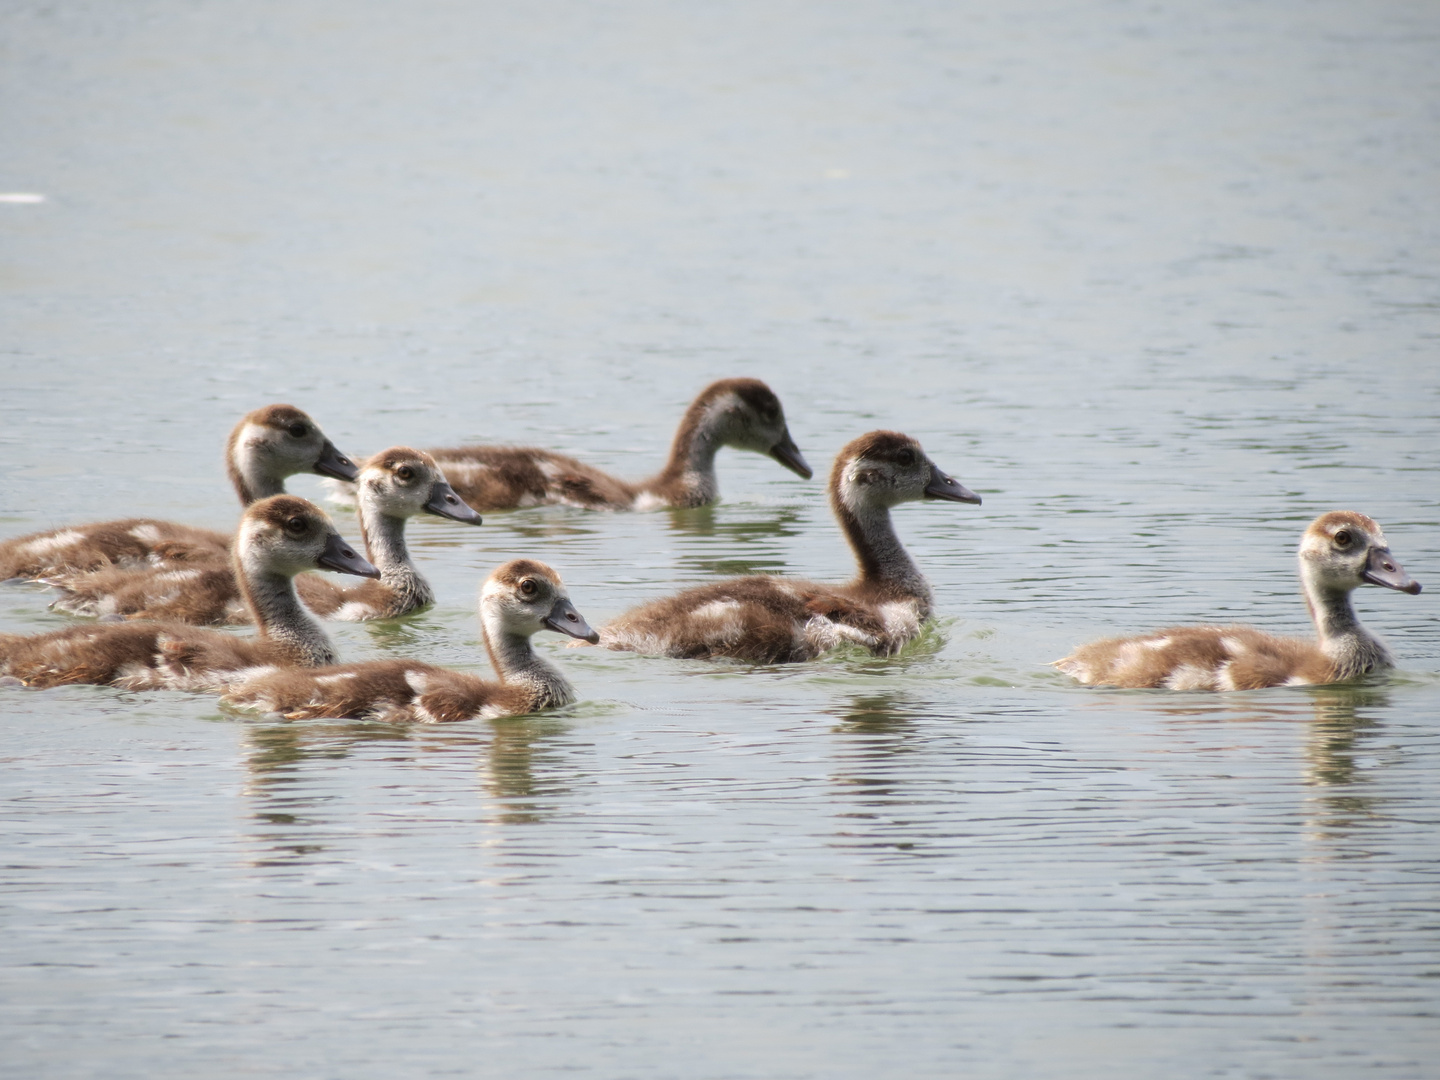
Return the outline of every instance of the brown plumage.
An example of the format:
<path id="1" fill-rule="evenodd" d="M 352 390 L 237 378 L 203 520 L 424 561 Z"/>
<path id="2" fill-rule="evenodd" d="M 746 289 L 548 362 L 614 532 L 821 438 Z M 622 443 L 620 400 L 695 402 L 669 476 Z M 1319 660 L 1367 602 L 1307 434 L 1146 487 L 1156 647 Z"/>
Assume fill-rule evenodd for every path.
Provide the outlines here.
<path id="1" fill-rule="evenodd" d="M 602 646 L 678 658 L 725 657 L 757 663 L 806 661 L 849 641 L 880 655 L 893 653 L 917 635 L 931 612 L 931 590 L 895 535 L 890 508 L 906 501 L 938 499 L 979 504 L 980 498 L 938 469 L 913 438 L 894 432 L 876 431 L 851 441 L 837 456 L 829 481 L 830 503 L 859 563 L 859 575 L 847 585 L 830 585 L 766 575 L 744 577 L 697 587 L 634 609 L 600 630 Z"/>
<path id="2" fill-rule="evenodd" d="M 159 565 L 224 562 L 231 537 L 223 533 L 150 518 L 134 518 L 64 527 L 23 536 L 0 543 L 0 580 L 15 578 L 37 579 L 59 574 L 117 566 Z M 306 413 L 290 405 L 276 404 L 255 410 L 243 417 L 230 434 L 226 450 L 227 472 L 243 506 L 284 491 L 284 478 L 302 472 L 313 472 L 348 481 L 356 476 L 355 464 L 339 453 Z"/>
<path id="3" fill-rule="evenodd" d="M 131 689 L 209 689 L 219 684 L 223 674 L 257 666 L 334 663 L 333 647 L 321 628 L 300 604 L 291 579 L 302 570 L 325 568 L 369 577 L 379 573 L 344 542 L 323 512 L 304 499 L 284 494 L 255 502 L 244 513 L 234 546 L 236 573 L 260 631 L 251 639 L 175 623 L 88 624 L 33 636 L 8 635 L 0 639 L 0 674 L 39 688 L 74 683 L 109 684 Z"/>
<path id="4" fill-rule="evenodd" d="M 1386 646 L 1361 626 L 1350 599 L 1355 588 L 1368 583 L 1413 594 L 1422 591 L 1392 556 L 1380 526 L 1366 515 L 1350 511 L 1335 511 L 1320 516 L 1305 530 L 1298 553 L 1302 588 L 1319 637 L 1313 640 L 1276 636 L 1245 626 L 1207 626 L 1167 628 L 1136 637 L 1107 639 L 1082 646 L 1054 665 L 1083 683 L 1132 688 L 1163 688 L 1177 690 L 1242 690 L 1274 686 L 1333 683 L 1394 666 Z"/>
<path id="5" fill-rule="evenodd" d="M 413 612 L 433 603 L 433 592 L 410 558 L 404 538 L 405 520 L 423 512 L 478 525 L 481 518 L 457 497 L 429 455 L 404 447 L 393 447 L 365 461 L 358 478 L 358 515 L 368 557 L 380 571 L 380 579 L 347 587 L 327 577 L 305 573 L 294 581 L 300 596 L 310 610 L 325 617 L 351 621 L 395 617 Z M 214 560 L 190 567 L 111 567 L 96 571 L 48 577 L 47 582 L 64 591 L 53 607 L 76 615 L 172 620 L 198 625 L 242 624 L 252 621 L 229 561 Z"/>
<path id="6" fill-rule="evenodd" d="M 654 477 L 631 484 L 572 458 L 541 449 L 498 446 L 470 446 L 429 450 L 463 500 L 480 511 L 508 509 L 547 504 L 562 504 L 588 509 L 620 510 L 701 506 L 719 498 L 714 462 L 717 452 L 724 446 L 766 454 L 804 478 L 812 473 L 790 436 L 779 399 L 762 381 L 746 378 L 718 380 L 700 393 L 682 417 L 665 467 Z"/>
<path id="7" fill-rule="evenodd" d="M 399 722 L 447 722 L 525 714 L 570 703 L 574 690 L 558 671 L 535 654 L 529 638 L 546 628 L 591 641 L 597 637 L 572 605 L 557 573 L 543 563 L 521 559 L 497 567 L 482 586 L 478 605 L 482 634 L 499 682 L 416 661 L 383 660 L 305 670 L 277 670 L 253 673 L 229 686 L 225 699 L 230 703 L 282 714 L 289 718 L 368 718 Z"/>

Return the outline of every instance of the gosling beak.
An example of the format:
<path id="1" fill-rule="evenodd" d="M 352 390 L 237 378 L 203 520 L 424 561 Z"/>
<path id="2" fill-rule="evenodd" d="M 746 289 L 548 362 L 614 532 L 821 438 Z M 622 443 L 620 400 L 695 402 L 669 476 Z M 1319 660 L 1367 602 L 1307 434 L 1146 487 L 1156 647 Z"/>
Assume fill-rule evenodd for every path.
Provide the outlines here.
<path id="1" fill-rule="evenodd" d="M 545 626 L 560 633 L 595 644 L 599 642 L 599 635 L 586 622 L 566 597 L 560 597 L 554 604 L 551 611 L 544 621 Z"/>
<path id="2" fill-rule="evenodd" d="M 1414 595 L 1420 593 L 1422 589 L 1421 584 L 1413 580 L 1386 548 L 1372 548 L 1368 555 L 1366 567 L 1362 574 L 1363 579 L 1370 583 Z"/>
<path id="3" fill-rule="evenodd" d="M 358 477 L 358 469 L 352 460 L 341 454 L 327 438 L 322 448 L 320 456 L 313 466 L 313 472 L 340 480 L 353 481 Z"/>
<path id="4" fill-rule="evenodd" d="M 423 508 L 428 512 L 446 518 L 464 523 L 478 525 L 482 523 L 481 515 L 458 497 L 449 483 L 442 480 L 437 482 L 432 486 L 429 499 Z"/>
<path id="5" fill-rule="evenodd" d="M 982 501 L 980 497 L 953 478 L 944 473 L 931 462 L 931 477 L 923 490 L 925 498 L 946 500 L 979 505 Z"/>
<path id="6" fill-rule="evenodd" d="M 336 533 L 332 532 L 327 539 L 325 549 L 316 561 L 321 568 L 368 578 L 381 578 L 381 573 L 377 568 L 361 556 Z"/>
<path id="7" fill-rule="evenodd" d="M 813 472 L 791 437 L 787 428 L 781 440 L 770 448 L 768 455 L 791 471 L 806 479 L 812 478 Z"/>

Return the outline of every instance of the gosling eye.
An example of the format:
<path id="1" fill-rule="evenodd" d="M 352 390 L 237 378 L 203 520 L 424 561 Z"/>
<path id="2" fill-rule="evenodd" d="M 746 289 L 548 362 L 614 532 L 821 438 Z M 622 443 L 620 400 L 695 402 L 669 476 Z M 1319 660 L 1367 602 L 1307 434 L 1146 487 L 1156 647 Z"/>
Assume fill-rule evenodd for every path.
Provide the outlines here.
<path id="1" fill-rule="evenodd" d="M 914 465 L 915 461 L 915 455 L 913 450 L 906 448 L 898 452 L 896 460 L 902 467 L 909 467 Z"/>
<path id="2" fill-rule="evenodd" d="M 1343 529 L 1334 534 L 1333 540 L 1336 546 L 1340 548 L 1345 548 L 1350 546 L 1353 538 L 1351 533 L 1347 530 Z"/>
<path id="3" fill-rule="evenodd" d="M 287 520 L 284 526 L 287 532 L 294 536 L 298 536 L 302 535 L 307 531 L 308 523 L 304 517 L 296 516 Z"/>
<path id="4" fill-rule="evenodd" d="M 533 579 L 527 578 L 521 581 L 519 587 L 521 593 L 527 596 L 532 596 L 538 591 L 538 585 Z"/>
<path id="5" fill-rule="evenodd" d="M 395 470 L 395 475 L 400 481 L 407 482 L 414 478 L 415 473 L 414 469 L 408 465 L 403 465 Z"/>
<path id="6" fill-rule="evenodd" d="M 308 425 L 303 422 L 298 421 L 289 425 L 287 429 L 289 435 L 295 438 L 302 438 L 306 436 L 309 430 Z"/>

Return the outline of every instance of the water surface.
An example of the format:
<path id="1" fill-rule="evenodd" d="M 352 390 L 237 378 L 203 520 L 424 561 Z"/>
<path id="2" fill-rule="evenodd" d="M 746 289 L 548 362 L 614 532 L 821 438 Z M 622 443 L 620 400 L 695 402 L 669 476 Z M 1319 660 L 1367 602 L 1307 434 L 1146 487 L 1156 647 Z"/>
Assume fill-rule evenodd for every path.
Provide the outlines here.
<path id="1" fill-rule="evenodd" d="M 278 399 L 306 407 L 346 452 L 479 441 L 543 444 L 637 478 L 658 467 L 682 407 L 710 378 L 747 373 L 769 381 L 820 476 L 839 445 L 876 426 L 906 430 L 986 502 L 902 507 L 897 526 L 937 592 L 937 625 L 898 659 L 847 653 L 791 669 L 683 663 L 541 643 L 583 699 L 559 714 L 438 728 L 275 722 L 186 695 L 87 688 L 0 693 L 4 866 L 0 1071 L 17 1076 L 1037 1076 L 1425 1076 L 1440 1049 L 1437 830 L 1440 819 L 1440 545 L 1436 502 L 1440 407 L 1438 15 L 1427 3 L 1223 3 L 1174 12 L 1130 3 L 575 4 L 199 3 L 13 5 L 0 47 L 1 190 L 46 200 L 0 203 L 1 535 L 134 512 L 227 528 L 238 513 L 219 462 L 226 431 L 248 409 Z M 521 553 L 555 564 L 593 624 L 663 591 L 751 570 L 840 579 L 852 570 L 821 489 L 754 455 L 723 453 L 718 507 L 622 516 L 546 508 L 488 515 L 482 529 L 417 520 L 410 536 L 440 603 L 408 621 L 332 629 L 346 658 L 407 654 L 482 671 L 472 597 L 490 567 Z M 1292 553 L 1306 521 L 1342 506 L 1374 515 L 1425 594 L 1363 590 L 1358 607 L 1398 655 L 1399 670 L 1361 685 L 1214 695 L 1084 690 L 1044 666 L 1084 638 L 1187 621 L 1241 620 L 1279 632 L 1305 630 Z M 64 626 L 39 585 L 0 585 L 0 632 Z"/>

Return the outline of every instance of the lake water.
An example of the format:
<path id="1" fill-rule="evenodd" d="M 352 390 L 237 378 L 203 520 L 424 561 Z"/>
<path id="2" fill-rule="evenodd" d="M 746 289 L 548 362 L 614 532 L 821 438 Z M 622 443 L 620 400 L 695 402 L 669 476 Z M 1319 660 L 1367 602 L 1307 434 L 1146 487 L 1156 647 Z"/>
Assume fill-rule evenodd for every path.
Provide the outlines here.
<path id="1" fill-rule="evenodd" d="M 0 226 L 0 535 L 139 512 L 223 528 L 237 516 L 219 457 L 237 416 L 276 399 L 307 408 L 345 452 L 480 441 L 541 444 L 635 477 L 657 467 L 684 404 L 712 377 L 755 374 L 782 396 L 795 438 L 821 476 L 839 445 L 876 426 L 908 431 L 985 503 L 902 507 L 897 526 L 937 593 L 937 627 L 894 660 L 845 655 L 786 669 L 675 662 L 539 642 L 578 687 L 580 704 L 554 715 L 443 727 L 273 722 L 188 695 L 91 688 L 1 692 L 0 1072 L 7 1076 L 1204 1077 L 1433 1077 L 1440 1040 L 1440 125 L 1440 8 L 1429 2 L 978 2 L 715 3 L 14 2 L 0 44 L 0 195 Z M 821 490 L 757 456 L 724 453 L 717 507 L 619 516 L 546 508 L 488 515 L 482 529 L 417 520 L 410 536 L 440 602 L 409 621 L 332 627 L 344 657 L 410 655 L 480 670 L 473 593 L 490 567 L 522 553 L 553 563 L 592 624 L 673 588 L 755 569 L 841 580 L 852 567 Z M 1393 646 L 1399 670 L 1358 686 L 1211 695 L 1083 689 L 1043 666 L 1083 639 L 1183 622 L 1240 620 L 1287 633 L 1307 629 L 1292 554 L 1305 522 L 1335 507 L 1372 514 L 1425 593 L 1360 592 L 1361 616 Z M 0 586 L 0 632 L 64 626 L 39 585 Z"/>

